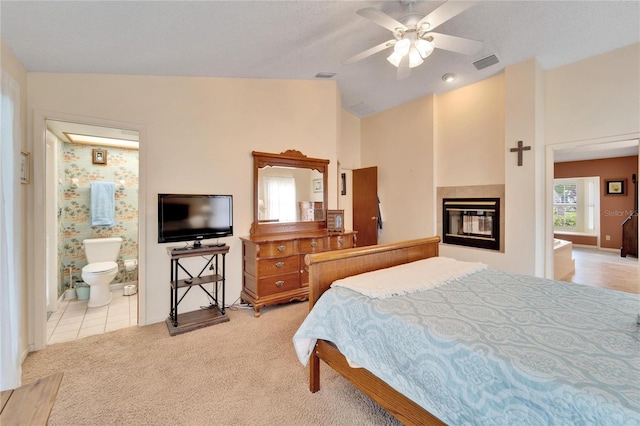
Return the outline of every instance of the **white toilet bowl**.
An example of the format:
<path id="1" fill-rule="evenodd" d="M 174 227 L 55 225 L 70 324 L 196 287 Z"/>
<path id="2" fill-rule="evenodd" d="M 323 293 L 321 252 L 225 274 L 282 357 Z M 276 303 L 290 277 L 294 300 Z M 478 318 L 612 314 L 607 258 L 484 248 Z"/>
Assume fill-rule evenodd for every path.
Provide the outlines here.
<path id="1" fill-rule="evenodd" d="M 83 281 L 87 283 L 90 287 L 90 297 L 88 303 L 88 307 L 98 307 L 106 305 L 110 303 L 112 299 L 112 295 L 109 286 L 118 273 L 118 264 L 115 262 L 100 262 L 89 264 L 82 268 L 81 274 Z"/>
<path id="2" fill-rule="evenodd" d="M 109 285 L 116 276 L 119 270 L 118 263 L 116 262 L 120 248 L 122 238 L 118 237 L 112 237 L 110 238 L 86 239 L 83 243 L 85 250 L 85 254 L 89 263 L 83 267 L 81 275 L 83 280 L 90 286 L 90 295 L 88 303 L 88 307 L 93 308 L 108 305 L 112 299 L 111 291 Z"/>

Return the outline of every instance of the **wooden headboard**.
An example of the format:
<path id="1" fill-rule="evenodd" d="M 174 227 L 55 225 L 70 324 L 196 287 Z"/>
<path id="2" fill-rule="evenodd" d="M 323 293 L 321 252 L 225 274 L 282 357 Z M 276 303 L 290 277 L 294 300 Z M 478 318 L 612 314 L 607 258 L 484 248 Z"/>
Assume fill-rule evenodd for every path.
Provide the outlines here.
<path id="1" fill-rule="evenodd" d="M 309 291 L 310 309 L 324 292 L 328 289 L 333 281 L 350 276 L 398 265 L 422 259 L 438 256 L 440 238 L 437 236 L 428 238 L 371 246 L 305 255 L 305 263 L 309 271 Z"/>

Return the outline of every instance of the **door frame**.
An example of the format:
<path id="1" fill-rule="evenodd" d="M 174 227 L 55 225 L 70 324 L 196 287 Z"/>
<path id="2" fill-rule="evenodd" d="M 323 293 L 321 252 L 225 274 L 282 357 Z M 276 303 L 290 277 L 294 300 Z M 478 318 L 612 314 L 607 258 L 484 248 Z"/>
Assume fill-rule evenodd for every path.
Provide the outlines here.
<path id="1" fill-rule="evenodd" d="M 564 142 L 554 144 L 546 145 L 545 190 L 545 230 L 545 247 L 544 251 L 545 261 L 545 278 L 554 279 L 554 258 L 553 241 L 554 237 L 553 214 L 553 197 L 554 165 L 555 151 L 561 149 L 586 147 L 591 145 L 612 143 L 627 140 L 640 140 L 640 131 L 635 133 L 583 140 Z M 640 154 L 639 156 L 639 168 L 640 170 Z"/>
<path id="2" fill-rule="evenodd" d="M 138 236 L 138 325 L 146 325 L 145 246 L 145 178 L 146 163 L 145 152 L 146 130 L 144 125 L 50 111 L 34 110 L 32 124 L 28 127 L 29 137 L 33 142 L 33 178 L 34 188 L 32 205 L 27 216 L 27 223 L 34 225 L 27 227 L 27 240 L 31 242 L 27 262 L 28 270 L 33 272 L 28 277 L 28 348 L 30 352 L 43 349 L 46 345 L 46 324 L 47 316 L 46 285 L 47 281 L 46 258 L 46 234 L 47 230 L 46 199 L 47 160 L 46 145 L 46 124 L 47 120 L 79 123 L 89 125 L 138 131 L 139 137 Z"/>

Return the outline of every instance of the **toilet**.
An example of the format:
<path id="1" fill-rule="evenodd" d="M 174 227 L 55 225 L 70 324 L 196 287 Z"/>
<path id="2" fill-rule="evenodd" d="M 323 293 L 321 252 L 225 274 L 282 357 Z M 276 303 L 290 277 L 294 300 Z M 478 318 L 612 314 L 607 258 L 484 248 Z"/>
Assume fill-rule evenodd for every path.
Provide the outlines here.
<path id="1" fill-rule="evenodd" d="M 118 265 L 116 261 L 118 257 L 121 244 L 123 238 L 117 237 L 108 238 L 84 239 L 83 243 L 88 264 L 82 268 L 81 278 L 90 286 L 90 295 L 88 303 L 88 307 L 98 307 L 108 305 L 112 299 L 112 295 L 109 286 L 118 273 Z"/>

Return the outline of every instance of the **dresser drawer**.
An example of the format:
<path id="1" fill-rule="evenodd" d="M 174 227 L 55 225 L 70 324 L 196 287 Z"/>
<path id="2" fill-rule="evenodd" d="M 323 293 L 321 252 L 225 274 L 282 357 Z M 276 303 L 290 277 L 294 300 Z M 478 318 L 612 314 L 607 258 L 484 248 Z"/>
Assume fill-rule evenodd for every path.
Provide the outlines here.
<path id="1" fill-rule="evenodd" d="M 258 317 L 262 307 L 276 304 L 308 299 L 309 295 L 309 274 L 304 261 L 305 255 L 355 247 L 357 242 L 356 231 L 338 232 L 330 232 L 314 229 L 319 225 L 303 222 L 304 228 L 310 230 L 285 232 L 285 230 L 242 238 L 243 244 L 243 288 L 241 294 L 241 300 L 252 305 Z M 301 205 L 301 208 L 316 209 L 316 205 Z M 324 210 L 320 209 L 322 213 L 324 219 Z"/>
<path id="2" fill-rule="evenodd" d="M 298 289 L 299 287 L 299 271 L 293 272 L 295 273 L 263 278 L 258 281 L 258 292 L 261 297 L 286 291 Z"/>
<path id="3" fill-rule="evenodd" d="M 258 262 L 258 276 L 260 277 L 286 274 L 295 272 L 298 273 L 298 260 L 299 256 L 295 255 L 292 256 L 267 259 L 260 259 Z"/>
<path id="4" fill-rule="evenodd" d="M 279 241 L 264 243 L 259 244 L 259 258 L 277 257 L 288 256 L 292 255 L 297 254 L 296 240 L 290 240 L 286 241 Z"/>
<path id="5" fill-rule="evenodd" d="M 354 247 L 354 234 L 345 234 L 341 235 L 333 235 L 329 236 L 329 250 L 336 250 L 350 248 Z"/>
<path id="6" fill-rule="evenodd" d="M 317 238 L 303 238 L 299 240 L 299 253 L 310 253 L 321 252 L 325 250 L 325 237 L 319 237 Z"/>

